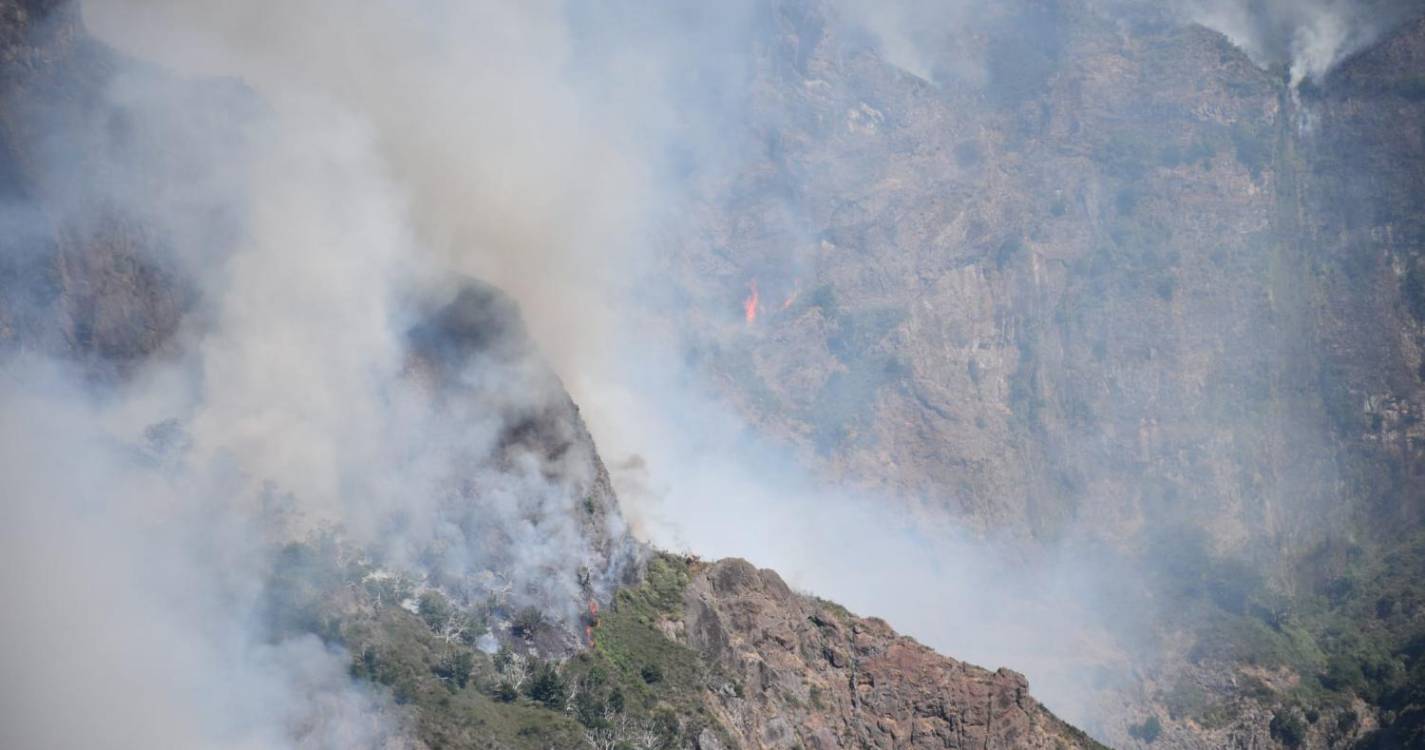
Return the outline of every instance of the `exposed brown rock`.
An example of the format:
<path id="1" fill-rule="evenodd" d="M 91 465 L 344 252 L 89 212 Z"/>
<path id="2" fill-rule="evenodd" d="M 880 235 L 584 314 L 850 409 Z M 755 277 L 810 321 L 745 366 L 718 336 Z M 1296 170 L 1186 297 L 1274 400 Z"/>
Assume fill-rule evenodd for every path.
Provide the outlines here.
<path id="1" fill-rule="evenodd" d="M 734 689 L 709 696 L 709 708 L 744 748 L 813 748 L 820 750 L 867 748 L 1090 748 L 1098 745 L 1054 716 L 1029 696 L 1026 678 L 1005 668 L 993 672 L 939 655 L 911 639 L 898 635 L 883 620 L 856 617 L 835 605 L 793 592 L 775 572 L 734 559 L 696 567 L 685 597 L 686 643 L 733 681 Z"/>

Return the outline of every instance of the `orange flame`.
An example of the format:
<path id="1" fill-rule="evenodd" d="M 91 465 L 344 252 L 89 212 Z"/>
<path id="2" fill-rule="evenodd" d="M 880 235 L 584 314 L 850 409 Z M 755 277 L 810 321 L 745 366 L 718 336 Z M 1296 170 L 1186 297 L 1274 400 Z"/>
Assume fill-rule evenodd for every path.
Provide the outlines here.
<path id="1" fill-rule="evenodd" d="M 593 627 L 598 621 L 599 606 L 596 600 L 590 599 L 588 603 L 588 621 L 585 629 L 586 639 L 588 643 L 592 644 L 594 640 L 593 633 Z"/>
<path id="2" fill-rule="evenodd" d="M 799 286 L 796 286 L 786 298 L 781 307 L 782 310 L 786 310 L 794 304 L 798 298 L 800 293 Z"/>
<path id="3" fill-rule="evenodd" d="M 750 293 L 743 303 L 746 323 L 750 325 L 755 323 L 757 317 L 759 306 L 759 296 L 756 279 L 753 279 L 749 284 Z"/>

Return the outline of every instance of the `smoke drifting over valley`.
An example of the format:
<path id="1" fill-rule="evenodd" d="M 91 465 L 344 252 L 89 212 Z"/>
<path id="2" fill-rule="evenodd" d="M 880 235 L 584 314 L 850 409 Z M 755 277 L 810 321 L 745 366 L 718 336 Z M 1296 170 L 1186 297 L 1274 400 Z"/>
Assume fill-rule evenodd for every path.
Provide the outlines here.
<path id="1" fill-rule="evenodd" d="M 0 576 L 8 604 L 0 620 L 4 747 L 413 747 L 405 698 L 352 674 L 363 657 L 338 645 L 301 599 L 310 581 L 294 542 L 324 550 L 359 575 L 334 588 L 359 592 L 399 577 L 407 610 L 427 591 L 489 616 L 492 634 L 516 633 L 518 613 L 537 608 L 550 654 L 580 650 L 599 606 L 636 577 L 649 545 L 708 557 L 739 556 L 965 661 L 1024 671 L 1040 701 L 1099 736 L 1125 737 L 1192 646 L 1158 637 L 1174 607 L 1160 579 L 1188 570 L 1192 597 L 1225 578 L 1280 579 L 1276 550 L 1313 535 L 1343 478 L 1322 420 L 1224 407 L 1173 434 L 1178 392 L 1130 393 L 1135 376 L 1158 383 L 1166 348 L 1119 331 L 1137 312 L 1093 306 L 1124 289 L 1178 308 L 1154 326 L 1182 337 L 1183 305 L 1212 309 L 1223 329 L 1266 312 L 1298 323 L 1308 302 L 1253 288 L 1240 308 L 1183 293 L 1191 273 L 1154 277 L 1197 229 L 1145 219 L 1183 195 L 1141 187 L 1147 175 L 1199 169 L 1226 193 L 1260 201 L 1223 218 L 1222 245 L 1250 278 L 1286 279 L 1262 173 L 1294 158 L 1272 124 L 1281 83 L 1258 71 L 1232 99 L 1133 112 L 1142 133 L 1096 143 L 1093 116 L 1122 105 L 1098 73 L 1139 65 L 1138 27 L 1236 72 L 1251 62 L 1313 83 L 1422 13 L 1418 2 L 1182 0 L 1165 9 L 1130 0 L 1043 2 L 804 0 L 689 3 L 336 0 L 88 0 L 79 6 L 0 2 L 30 41 L 25 66 L 5 79 L 4 157 L 0 291 Z M 1190 393 L 1295 393 L 1306 387 L 1254 374 L 1293 365 L 1269 332 L 1221 343 L 1222 366 L 1182 356 Z M 1276 464 L 1196 477 L 1201 456 L 1261 451 Z M 1082 393 L 1043 374 L 1091 366 L 1124 390 Z M 1195 47 L 1174 35 L 1191 23 L 1222 33 L 1239 50 Z M 1229 509 L 1215 519 L 1186 485 L 1219 487 Z M 944 434 L 986 436 L 987 449 L 950 454 Z M 1263 436 L 1283 424 L 1302 425 L 1289 451 Z M 1200 131 L 1160 125 L 1184 111 L 1213 122 Z M 1125 488 L 1160 453 L 1180 462 Z M 1086 292 L 1064 280 L 1086 267 L 1100 280 Z M 100 260 L 76 260 L 78 246 L 99 246 Z"/>

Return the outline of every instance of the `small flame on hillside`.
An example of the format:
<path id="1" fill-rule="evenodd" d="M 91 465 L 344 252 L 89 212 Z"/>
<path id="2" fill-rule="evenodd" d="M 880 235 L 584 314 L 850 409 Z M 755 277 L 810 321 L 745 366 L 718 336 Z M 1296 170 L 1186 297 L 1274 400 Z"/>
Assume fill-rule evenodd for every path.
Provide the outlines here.
<path id="1" fill-rule="evenodd" d="M 786 298 L 781 307 L 782 310 L 787 310 L 794 304 L 799 297 L 800 291 L 799 284 L 797 284 Z"/>
<path id="2" fill-rule="evenodd" d="M 588 603 L 588 615 L 585 629 L 586 639 L 587 643 L 592 644 L 594 640 L 592 629 L 598 622 L 599 606 L 596 600 L 590 599 Z"/>
<path id="3" fill-rule="evenodd" d="M 749 284 L 750 293 L 743 303 L 745 318 L 748 325 L 754 324 L 758 315 L 759 305 L 759 294 L 756 280 L 754 278 Z"/>

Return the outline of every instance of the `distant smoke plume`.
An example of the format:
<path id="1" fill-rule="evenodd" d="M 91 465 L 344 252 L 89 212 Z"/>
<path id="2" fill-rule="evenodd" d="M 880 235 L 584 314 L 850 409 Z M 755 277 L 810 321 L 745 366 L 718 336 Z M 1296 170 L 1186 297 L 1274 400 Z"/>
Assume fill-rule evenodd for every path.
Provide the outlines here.
<path id="1" fill-rule="evenodd" d="M 984 26 L 1004 12 L 995 4 L 969 0 L 953 0 L 949 2 L 923 2 L 916 0 L 892 0 L 888 2 L 876 2 L 872 0 L 839 0 L 840 10 L 848 23 L 869 33 L 876 40 L 880 53 L 887 62 L 930 82 L 944 83 L 950 78 L 976 85 L 985 85 L 988 75 L 982 52 L 971 45 L 972 34 L 965 33 L 968 29 Z"/>
<path id="2" fill-rule="evenodd" d="M 1171 14 L 1183 21 L 1200 24 L 1224 34 L 1261 66 L 1282 66 L 1289 71 L 1293 85 L 1324 76 L 1345 58 L 1365 48 L 1402 23 L 1425 13 L 1425 8 L 1416 0 L 1174 0 L 1164 3 L 1135 0 L 1095 0 L 1089 5 L 1110 18 Z M 846 19 L 871 34 L 884 60 L 928 81 L 942 83 L 952 79 L 976 85 L 989 84 L 986 61 L 989 51 L 983 44 L 982 34 L 1000 24 L 1010 23 L 1018 33 L 1040 34 L 1044 30 L 1036 23 L 1033 3 L 991 3 L 980 0 L 929 1 L 925 0 L 891 0 L 879 3 L 862 0 L 836 0 Z"/>
<path id="3" fill-rule="evenodd" d="M 1417 0 L 1184 0 L 1182 10 L 1186 18 L 1223 33 L 1261 65 L 1282 65 L 1288 69 L 1293 84 L 1322 77 L 1347 57 L 1365 48 L 1399 24 L 1425 12 Z"/>

